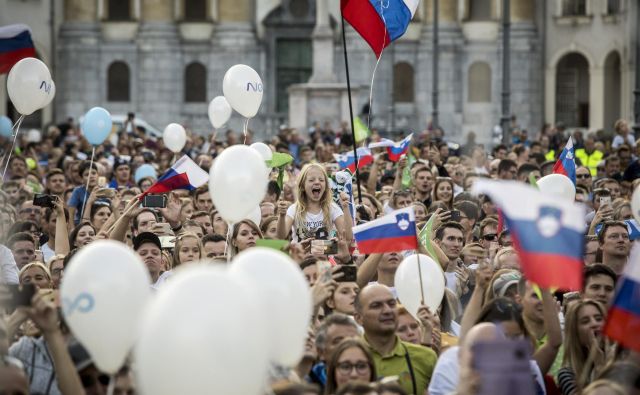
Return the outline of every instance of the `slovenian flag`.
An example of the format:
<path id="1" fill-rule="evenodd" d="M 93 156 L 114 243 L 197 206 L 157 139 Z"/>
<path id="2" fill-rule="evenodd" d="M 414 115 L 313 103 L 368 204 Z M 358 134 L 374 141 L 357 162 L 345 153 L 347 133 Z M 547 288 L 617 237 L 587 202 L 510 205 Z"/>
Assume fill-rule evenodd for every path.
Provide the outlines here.
<path id="1" fill-rule="evenodd" d="M 553 168 L 553 173 L 565 175 L 567 177 L 573 182 L 574 186 L 576 185 L 576 174 L 575 153 L 573 144 L 571 136 L 568 141 L 559 158 L 555 164 Z"/>
<path id="2" fill-rule="evenodd" d="M 369 144 L 369 149 L 378 148 L 386 148 L 389 160 L 396 162 L 400 161 L 401 156 L 407 153 L 409 149 L 413 134 L 411 134 L 399 142 L 395 142 L 391 140 L 382 138 L 380 142 L 373 143 Z"/>
<path id="3" fill-rule="evenodd" d="M 396 210 L 376 220 L 353 227 L 353 234 L 355 238 L 359 252 L 364 254 L 394 252 L 408 250 L 413 250 L 417 249 L 417 242 L 415 216 L 412 206 L 402 209 Z"/>
<path id="4" fill-rule="evenodd" d="M 378 58 L 386 46 L 403 35 L 406 31 L 410 22 L 414 15 L 419 4 L 419 0 L 387 0 L 383 1 L 375 0 L 341 0 L 341 9 L 343 18 L 362 36 L 372 49 Z"/>
<path id="5" fill-rule="evenodd" d="M 21 24 L 13 24 L 0 27 L 0 74 L 8 73 L 13 66 L 19 61 L 24 58 L 31 57 L 36 57 L 35 48 L 31 36 L 31 30 L 27 25 Z"/>
<path id="6" fill-rule="evenodd" d="M 617 290 L 612 305 L 609 309 L 606 322 L 604 328 L 604 334 L 622 345 L 635 351 L 640 352 L 640 336 L 637 335 L 640 328 L 640 247 L 635 246 L 632 250 L 628 264 L 622 276 L 619 280 Z"/>
<path id="7" fill-rule="evenodd" d="M 585 211 L 583 206 L 547 195 L 528 185 L 519 182 L 478 180 L 474 183 L 473 189 L 475 193 L 488 195 L 501 210 L 506 224 L 509 229 L 514 246 L 520 256 L 522 271 L 526 278 L 543 288 L 556 288 L 564 290 L 582 290 L 583 249 L 585 225 L 584 220 Z"/>
<path id="8" fill-rule="evenodd" d="M 209 174 L 201 168 L 190 158 L 186 155 L 184 155 L 144 193 L 146 194 L 160 194 L 174 190 L 179 189 L 193 190 L 207 183 L 209 179 Z"/>
<path id="9" fill-rule="evenodd" d="M 333 154 L 336 161 L 341 169 L 347 169 L 354 173 L 356 169 L 354 151 L 350 151 L 344 154 Z M 367 148 L 362 147 L 357 149 L 358 161 L 358 169 L 359 169 L 372 163 L 374 159 L 371 151 Z"/>

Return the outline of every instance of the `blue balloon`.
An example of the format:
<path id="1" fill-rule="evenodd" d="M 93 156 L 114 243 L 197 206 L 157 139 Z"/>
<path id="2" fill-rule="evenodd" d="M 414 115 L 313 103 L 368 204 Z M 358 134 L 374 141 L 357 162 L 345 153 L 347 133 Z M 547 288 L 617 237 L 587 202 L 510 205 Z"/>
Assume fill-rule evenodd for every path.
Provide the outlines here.
<path id="1" fill-rule="evenodd" d="M 0 115 L 0 135 L 4 137 L 11 137 L 12 135 L 12 122 L 10 118 L 6 116 L 2 115 L 1 117 Z"/>
<path id="2" fill-rule="evenodd" d="M 151 177 L 155 180 L 157 180 L 157 174 L 155 169 L 152 165 L 148 164 L 143 164 L 136 169 L 134 177 L 135 183 L 137 183 L 142 179 L 146 177 Z"/>
<path id="3" fill-rule="evenodd" d="M 95 146 L 102 144 L 109 135 L 112 128 L 112 121 L 110 113 L 102 107 L 94 107 L 86 113 L 81 126 L 82 132 L 89 143 Z"/>

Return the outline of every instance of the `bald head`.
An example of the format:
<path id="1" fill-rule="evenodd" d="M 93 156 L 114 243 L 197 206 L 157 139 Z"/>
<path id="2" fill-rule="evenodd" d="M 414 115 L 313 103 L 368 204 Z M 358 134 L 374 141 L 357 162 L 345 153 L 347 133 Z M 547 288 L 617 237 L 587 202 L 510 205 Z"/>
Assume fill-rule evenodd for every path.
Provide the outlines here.
<path id="1" fill-rule="evenodd" d="M 362 307 L 366 305 L 369 300 L 373 297 L 382 295 L 394 297 L 391 291 L 387 286 L 380 284 L 369 284 L 360 290 L 355 300 L 355 306 L 356 312 L 362 312 Z"/>
<path id="2" fill-rule="evenodd" d="M 355 302 L 356 313 L 355 317 L 359 324 L 362 325 L 366 333 L 374 334 L 380 336 L 395 336 L 395 332 L 397 325 L 397 302 L 391 290 L 386 286 L 379 284 L 372 284 L 363 288 L 358 295 Z"/>

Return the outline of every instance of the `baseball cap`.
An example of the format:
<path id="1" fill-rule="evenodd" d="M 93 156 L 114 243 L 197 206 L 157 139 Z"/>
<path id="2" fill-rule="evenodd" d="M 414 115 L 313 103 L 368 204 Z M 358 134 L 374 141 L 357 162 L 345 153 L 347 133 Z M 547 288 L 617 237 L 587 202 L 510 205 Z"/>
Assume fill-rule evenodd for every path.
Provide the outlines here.
<path id="1" fill-rule="evenodd" d="M 162 248 L 161 243 L 159 237 L 155 234 L 151 232 L 143 232 L 136 236 L 133 240 L 133 246 L 136 251 L 145 243 L 152 243 L 156 245 L 160 249 Z"/>
<path id="2" fill-rule="evenodd" d="M 512 286 L 517 285 L 521 278 L 520 274 L 516 272 L 509 272 L 501 275 L 494 281 L 493 286 L 493 290 L 496 297 L 504 297 L 508 290 Z"/>

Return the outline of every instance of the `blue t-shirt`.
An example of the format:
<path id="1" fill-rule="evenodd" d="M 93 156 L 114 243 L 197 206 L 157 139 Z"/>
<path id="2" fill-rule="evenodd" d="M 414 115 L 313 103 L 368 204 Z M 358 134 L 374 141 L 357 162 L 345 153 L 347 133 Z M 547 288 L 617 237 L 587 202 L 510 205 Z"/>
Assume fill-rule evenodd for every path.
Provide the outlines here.
<path id="1" fill-rule="evenodd" d="M 82 210 L 85 200 L 89 198 L 90 193 L 86 193 L 85 197 L 86 186 L 82 185 L 74 189 L 70 198 L 67 204 L 68 207 L 75 207 L 76 211 L 74 218 L 74 224 L 78 225 L 81 219 Z M 110 203 L 110 199 L 101 198 L 95 200 L 101 202 Z M 85 210 L 90 210 L 92 207 L 86 207 Z"/>

